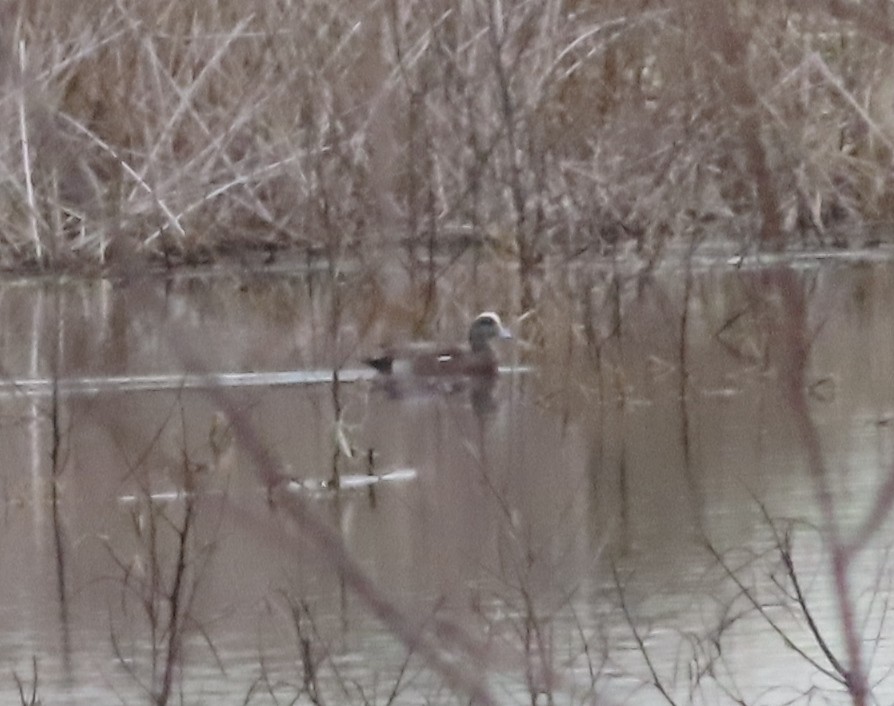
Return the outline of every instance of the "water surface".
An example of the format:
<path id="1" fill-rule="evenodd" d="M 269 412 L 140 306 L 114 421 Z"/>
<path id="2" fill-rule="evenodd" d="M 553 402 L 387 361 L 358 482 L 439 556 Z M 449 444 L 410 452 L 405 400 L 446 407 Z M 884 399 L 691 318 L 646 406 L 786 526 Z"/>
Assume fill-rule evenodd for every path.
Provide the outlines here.
<path id="1" fill-rule="evenodd" d="M 467 703 L 475 689 L 500 703 L 656 703 L 667 697 L 678 703 L 807 703 L 813 694 L 831 702 L 848 702 L 805 618 L 784 560 L 790 555 L 810 614 L 833 654 L 845 657 L 824 518 L 780 370 L 779 298 L 762 282 L 768 267 L 787 269 L 807 302 L 809 409 L 828 469 L 836 521 L 845 533 L 858 531 L 891 473 L 894 408 L 894 265 L 880 257 L 763 264 L 698 261 L 691 269 L 671 265 L 640 279 L 603 265 L 543 287 L 542 316 L 518 320 L 486 281 L 445 273 L 428 316 L 417 317 L 399 302 L 413 301 L 413 279 L 351 275 L 332 288 L 323 274 L 217 275 L 164 281 L 10 281 L 0 284 L 0 447 L 3 451 L 0 610 L 3 700 L 19 699 L 13 672 L 28 687 L 36 664 L 39 696 L 45 703 L 139 703 L 162 697 L 190 702 Z M 485 304 L 504 312 L 520 339 L 499 351 L 505 365 L 496 383 L 421 390 L 380 386 L 361 365 L 363 355 L 403 337 L 461 338 L 467 318 Z M 885 620 L 890 592 L 890 521 L 883 521 L 854 558 L 849 575 L 875 697 L 890 700 L 892 651 Z"/>

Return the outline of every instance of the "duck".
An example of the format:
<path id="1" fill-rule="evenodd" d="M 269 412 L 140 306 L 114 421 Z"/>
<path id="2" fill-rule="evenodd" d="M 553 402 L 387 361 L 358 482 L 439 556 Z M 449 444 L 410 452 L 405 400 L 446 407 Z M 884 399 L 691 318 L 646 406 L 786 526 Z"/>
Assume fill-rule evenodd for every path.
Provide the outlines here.
<path id="1" fill-rule="evenodd" d="M 428 343 L 412 343 L 407 346 L 387 349 L 377 356 L 363 361 L 385 376 L 412 376 L 421 378 L 439 376 L 494 376 L 498 370 L 497 358 L 490 344 L 493 339 L 511 339 L 512 335 L 495 312 L 486 311 L 479 314 L 470 324 L 467 344 L 442 347 Z"/>

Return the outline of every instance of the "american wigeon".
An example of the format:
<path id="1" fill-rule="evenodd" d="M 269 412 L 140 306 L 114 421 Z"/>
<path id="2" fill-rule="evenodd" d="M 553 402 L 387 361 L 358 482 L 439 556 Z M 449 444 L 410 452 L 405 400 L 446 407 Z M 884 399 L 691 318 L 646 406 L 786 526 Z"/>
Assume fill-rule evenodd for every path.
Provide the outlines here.
<path id="1" fill-rule="evenodd" d="M 491 312 L 485 312 L 478 315 L 470 325 L 467 346 L 440 347 L 427 343 L 413 343 L 404 347 L 387 349 L 381 355 L 365 360 L 366 363 L 385 375 L 426 376 L 450 375 L 459 376 L 494 375 L 498 370 L 497 360 L 489 342 L 495 338 L 506 339 L 513 336 L 503 325 L 498 314 Z"/>

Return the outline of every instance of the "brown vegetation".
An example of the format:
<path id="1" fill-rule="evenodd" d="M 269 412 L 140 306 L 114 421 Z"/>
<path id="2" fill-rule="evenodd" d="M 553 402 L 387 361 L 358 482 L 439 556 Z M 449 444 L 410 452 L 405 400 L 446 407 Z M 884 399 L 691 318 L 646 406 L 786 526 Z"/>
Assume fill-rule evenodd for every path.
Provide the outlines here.
<path id="1" fill-rule="evenodd" d="M 621 240 L 632 240 L 648 253 L 659 252 L 669 239 L 714 234 L 776 248 L 805 232 L 836 243 L 877 237 L 863 226 L 889 221 L 893 204 L 890 171 L 894 123 L 891 104 L 892 23 L 885 6 L 840 2 L 723 5 L 703 0 L 651 2 L 458 2 L 361 4 L 347 2 L 243 3 L 230 0 L 119 2 L 13 2 L 5 5 L 0 46 L 3 122 L 2 259 L 7 265 L 105 263 L 135 250 L 171 263 L 208 261 L 230 251 L 307 248 L 334 256 L 395 241 L 428 251 L 486 241 L 510 254 L 523 275 L 546 256 L 599 252 Z"/>

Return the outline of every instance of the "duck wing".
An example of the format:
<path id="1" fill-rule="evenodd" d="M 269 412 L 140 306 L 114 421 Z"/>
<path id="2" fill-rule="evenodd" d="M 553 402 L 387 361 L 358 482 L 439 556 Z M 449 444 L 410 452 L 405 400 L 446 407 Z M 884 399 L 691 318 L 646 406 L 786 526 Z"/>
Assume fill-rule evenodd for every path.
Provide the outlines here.
<path id="1" fill-rule="evenodd" d="M 383 350 L 376 356 L 364 359 L 363 362 L 382 373 L 390 374 L 398 371 L 394 368 L 400 368 L 424 358 L 431 358 L 436 360 L 440 357 L 442 350 L 439 346 L 426 342 L 413 342 L 399 346 L 390 347 Z"/>
<path id="2" fill-rule="evenodd" d="M 419 376 L 447 376 L 488 375 L 496 372 L 496 361 L 492 351 L 473 352 L 466 346 L 439 346 L 426 343 L 419 343 L 399 348 L 388 349 L 380 355 L 364 361 L 383 374 Z"/>

